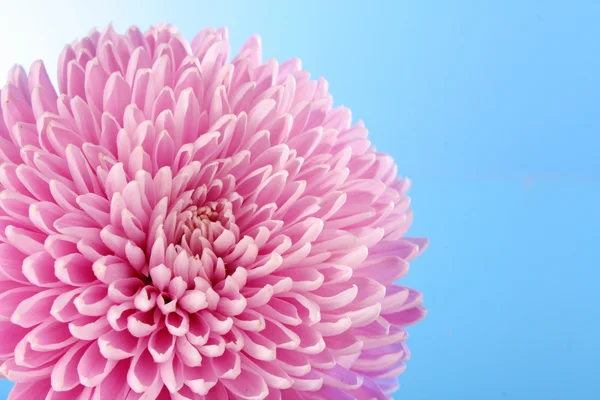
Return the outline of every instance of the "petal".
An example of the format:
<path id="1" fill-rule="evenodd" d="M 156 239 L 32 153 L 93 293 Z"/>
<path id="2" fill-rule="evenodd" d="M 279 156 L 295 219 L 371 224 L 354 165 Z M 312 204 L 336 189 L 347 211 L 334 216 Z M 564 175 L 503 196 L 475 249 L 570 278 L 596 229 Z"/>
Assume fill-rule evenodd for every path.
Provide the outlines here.
<path id="1" fill-rule="evenodd" d="M 129 362 L 119 362 L 94 390 L 94 394 L 91 400 L 118 399 L 126 398 L 127 393 L 130 389 L 125 378 L 129 367 Z M 65 400 L 69 400 L 74 398 L 65 398 Z M 83 400 L 84 396 L 80 399 Z"/>
<path id="2" fill-rule="evenodd" d="M 375 280 L 385 286 L 389 285 L 405 276 L 408 271 L 408 262 L 399 257 L 373 257 L 372 261 L 367 260 L 362 268 L 358 270 L 356 276 L 364 276 Z"/>
<path id="3" fill-rule="evenodd" d="M 106 317 L 104 316 L 99 318 L 93 317 L 83 317 L 69 323 L 69 330 L 73 336 L 81 340 L 94 340 L 110 330 L 110 326 Z"/>
<path id="4" fill-rule="evenodd" d="M 29 281 L 35 285 L 41 287 L 49 287 L 62 286 L 62 284 L 56 277 L 54 273 L 54 265 L 55 261 L 46 251 L 42 252 L 36 253 L 26 258 L 23 262 L 23 266 L 22 271 Z"/>
<path id="5" fill-rule="evenodd" d="M 39 234 L 25 229 L 18 228 L 14 226 L 9 226 L 5 228 L 5 233 L 8 243 L 24 254 L 29 255 L 45 250 L 43 243 L 46 235 Z"/>
<path id="6" fill-rule="evenodd" d="M 239 354 L 230 350 L 226 350 L 222 356 L 214 358 L 211 361 L 212 366 L 215 373 L 219 379 L 236 379 L 240 375 L 241 371 L 241 360 Z"/>
<path id="7" fill-rule="evenodd" d="M 159 372 L 157 364 L 154 362 L 150 352 L 144 349 L 135 356 L 133 357 L 127 376 L 127 381 L 132 390 L 137 393 L 147 392 L 158 376 Z"/>
<path id="8" fill-rule="evenodd" d="M 50 383 L 46 380 L 41 380 L 31 383 L 17 383 L 10 392 L 7 400 L 23 400 L 40 399 L 44 398 L 50 389 Z"/>
<path id="9" fill-rule="evenodd" d="M 53 362 L 40 367 L 35 368 L 27 367 L 22 367 L 18 366 L 13 358 L 10 358 L 0 366 L 1 373 L 9 380 L 16 383 L 32 383 L 41 380 L 45 380 L 50 376 L 53 366 Z"/>
<path id="10" fill-rule="evenodd" d="M 155 312 L 151 311 L 145 312 L 137 312 L 127 317 L 127 329 L 135 336 L 141 338 L 149 335 L 155 331 L 158 325 L 159 319 L 159 315 L 160 311 L 155 310 Z"/>
<path id="11" fill-rule="evenodd" d="M 120 72 L 114 72 L 107 81 L 104 89 L 103 102 L 104 110 L 111 114 L 121 124 L 123 120 L 123 113 L 127 105 L 130 104 L 131 98 L 131 90 L 129 86 L 122 76 Z"/>
<path id="12" fill-rule="evenodd" d="M 21 302 L 15 310 L 11 318 L 12 322 L 25 328 L 34 326 L 42 322 L 50 316 L 50 311 L 54 301 L 59 295 L 65 292 L 66 288 L 58 288 L 54 289 L 48 289 L 36 294 Z"/>
<path id="13" fill-rule="evenodd" d="M 362 341 L 357 338 L 351 331 L 347 331 L 335 336 L 329 336 L 325 338 L 326 344 L 327 349 L 331 350 L 336 356 L 340 356 L 351 355 L 357 353 L 362 349 L 363 345 Z"/>
<path id="14" fill-rule="evenodd" d="M 139 339 L 133 336 L 128 331 L 125 330 L 121 331 L 110 331 L 99 337 L 98 342 L 99 350 L 103 357 L 109 360 L 120 360 L 127 359 L 134 356 L 137 348 Z"/>
<path id="15" fill-rule="evenodd" d="M 112 329 L 118 331 L 122 331 L 128 328 L 128 318 L 132 315 L 139 311 L 135 309 L 134 303 L 130 302 L 126 302 L 119 305 L 112 305 L 107 314 L 107 319 Z"/>
<path id="16" fill-rule="evenodd" d="M 8 358 L 13 356 L 15 347 L 23 338 L 29 331 L 29 330 L 13 324 L 9 321 L 0 321 L 0 356 L 4 359 Z"/>
<path id="17" fill-rule="evenodd" d="M 229 332 L 233 325 L 233 321 L 231 317 L 227 317 L 217 313 L 213 312 L 202 311 L 200 314 L 202 319 L 207 323 L 211 331 L 220 335 L 224 335 Z"/>
<path id="18" fill-rule="evenodd" d="M 72 286 L 85 286 L 93 282 L 95 278 L 92 267 L 92 263 L 79 253 L 72 253 L 59 258 L 54 263 L 54 268 L 55 276 L 62 282 Z"/>
<path id="19" fill-rule="evenodd" d="M 159 368 L 161 379 L 167 389 L 171 393 L 176 393 L 183 388 L 184 384 L 184 366 L 179 359 L 175 357 L 171 357 L 170 359 L 165 362 L 160 364 Z M 164 389 L 162 393 L 165 393 Z"/>
<path id="20" fill-rule="evenodd" d="M 336 366 L 326 371 L 326 373 L 319 374 L 322 376 L 324 384 L 332 387 L 346 390 L 350 390 L 359 388 L 364 382 L 364 378 L 360 375 L 354 372 L 339 366 Z"/>
<path id="21" fill-rule="evenodd" d="M 84 396 L 88 396 L 92 389 L 82 386 L 76 386 L 75 388 L 67 391 L 56 391 L 52 389 L 49 390 L 45 400 L 71 400 L 75 398 L 79 399 L 87 397 Z"/>
<path id="22" fill-rule="evenodd" d="M 322 335 L 314 328 L 303 324 L 298 326 L 289 327 L 300 339 L 300 344 L 297 350 L 305 354 L 317 354 L 321 352 L 326 347 L 325 342 Z"/>
<path id="23" fill-rule="evenodd" d="M 184 336 L 189 330 L 189 314 L 178 309 L 168 314 L 165 319 L 165 324 L 170 334 L 174 336 Z"/>
<path id="24" fill-rule="evenodd" d="M 197 290 L 188 290 L 177 303 L 186 311 L 192 314 L 197 312 L 207 307 L 206 295 L 204 292 Z"/>
<path id="25" fill-rule="evenodd" d="M 135 277 L 137 275 L 135 270 L 129 265 L 118 257 L 107 256 L 99 259 L 92 266 L 93 273 L 97 279 L 106 284 L 110 284 L 122 280 L 128 280 Z"/>
<path id="26" fill-rule="evenodd" d="M 30 286 L 21 286 L 19 285 L 4 292 L 0 294 L 0 317 L 7 319 L 10 319 L 15 310 L 19 305 L 19 304 L 32 296 L 36 295 L 42 291 L 42 289 L 36 287 Z"/>
<path id="27" fill-rule="evenodd" d="M 65 353 L 55 365 L 52 371 L 51 378 L 51 385 L 53 390 L 58 391 L 67 391 L 74 388 L 80 384 L 79 375 L 77 370 L 80 360 L 92 343 L 78 342 Z"/>
<path id="28" fill-rule="evenodd" d="M 408 310 L 409 309 L 422 304 L 423 299 L 421 293 L 418 292 L 412 289 L 396 285 L 391 285 L 386 288 L 386 295 L 381 302 L 382 306 L 382 313 L 387 314 Z"/>
<path id="29" fill-rule="evenodd" d="M 72 337 L 67 324 L 59 321 L 48 320 L 39 325 L 28 334 L 28 340 L 30 343 L 32 349 L 41 352 L 62 349 L 77 342 L 76 338 Z"/>
<path id="30" fill-rule="evenodd" d="M 63 322 L 69 322 L 75 319 L 80 316 L 74 304 L 74 298 L 80 294 L 84 289 L 82 288 L 76 288 L 62 294 L 57 297 L 52 304 L 51 308 L 50 313 L 56 320 Z"/>
<path id="31" fill-rule="evenodd" d="M 218 380 L 213 370 L 211 362 L 207 360 L 197 367 L 185 367 L 184 372 L 184 383 L 195 393 L 201 395 L 205 395 L 217 384 Z"/>
<path id="32" fill-rule="evenodd" d="M 156 363 L 160 363 L 165 362 L 172 357 L 175 347 L 175 336 L 172 335 L 166 327 L 153 332 L 150 336 L 148 349 L 153 358 Z"/>
<path id="33" fill-rule="evenodd" d="M 115 360 L 108 360 L 102 355 L 97 341 L 94 341 L 86 350 L 78 363 L 77 370 L 81 384 L 87 387 L 94 387 L 100 384 L 104 379 L 110 373 L 117 363 Z"/>
<path id="34" fill-rule="evenodd" d="M 191 344 L 189 340 L 185 337 L 178 337 L 176 340 L 177 357 L 187 366 L 193 367 L 202 365 L 202 355 L 200 354 L 195 346 Z"/>
<path id="35" fill-rule="evenodd" d="M 20 283 L 27 284 L 28 282 L 22 271 L 22 266 L 25 259 L 26 255 L 22 253 L 16 248 L 10 244 L 6 243 L 0 243 L 0 275 L 10 278 L 12 280 Z"/>
<path id="36" fill-rule="evenodd" d="M 150 270 L 150 275 L 152 279 L 153 285 L 161 292 L 165 290 L 168 286 L 169 281 L 171 280 L 172 274 L 171 270 L 163 264 L 160 264 Z"/>
<path id="37" fill-rule="evenodd" d="M 301 341 L 300 337 L 290 329 L 289 329 L 283 324 L 277 321 L 268 319 L 264 321 L 264 329 L 261 333 L 264 337 L 275 344 L 277 348 L 292 350 L 295 350 L 300 345 Z"/>
<path id="38" fill-rule="evenodd" d="M 269 392 L 269 389 L 264 379 L 257 373 L 247 368 L 243 368 L 240 375 L 235 380 L 227 379 L 220 380 L 221 382 L 230 392 L 239 397 L 249 400 L 261 400 L 266 398 Z"/>
<path id="39" fill-rule="evenodd" d="M 198 348 L 199 352 L 203 355 L 212 358 L 221 356 L 225 350 L 225 342 L 222 336 L 218 335 L 210 335 L 206 343 L 202 346 Z"/>
<path id="40" fill-rule="evenodd" d="M 108 296 L 112 302 L 119 304 L 128 301 L 133 301 L 135 297 L 142 288 L 143 282 L 137 277 L 132 277 L 130 278 L 120 279 L 113 282 L 109 285 L 108 290 Z"/>
<path id="41" fill-rule="evenodd" d="M 276 364 L 285 372 L 292 376 L 303 376 L 311 371 L 311 365 L 307 356 L 299 352 L 282 349 L 278 351 Z"/>
<path id="42" fill-rule="evenodd" d="M 146 312 L 154 308 L 159 293 L 157 289 L 153 286 L 147 286 L 142 288 L 134 298 L 134 304 L 137 309 L 143 312 Z"/>
<path id="43" fill-rule="evenodd" d="M 186 336 L 190 343 L 197 346 L 201 346 L 206 343 L 211 330 L 209 324 L 202 318 L 197 314 L 190 314 L 189 323 L 189 331 Z"/>
<path id="44" fill-rule="evenodd" d="M 424 318 L 428 311 L 422 306 L 417 306 L 406 310 L 384 315 L 385 319 L 393 325 L 400 327 L 404 327 L 415 324 Z"/>
<path id="45" fill-rule="evenodd" d="M 86 160 L 84 155 L 80 148 L 73 145 L 68 145 L 66 149 L 66 159 L 69 170 L 73 179 L 73 182 L 79 194 L 96 193 L 100 193 L 100 187 L 96 176 Z"/>
<path id="46" fill-rule="evenodd" d="M 358 293 L 358 288 L 356 285 L 340 284 L 332 285 L 324 286 L 312 292 L 306 293 L 306 297 L 314 301 L 322 311 L 328 311 L 344 307 L 351 303 L 356 297 Z"/>
<path id="47" fill-rule="evenodd" d="M 88 286 L 74 301 L 75 306 L 80 313 L 84 315 L 97 317 L 105 315 L 113 303 L 108 294 L 108 288 L 103 284 Z"/>
<path id="48" fill-rule="evenodd" d="M 261 335 L 253 332 L 247 332 L 241 331 L 242 335 L 244 339 L 244 352 L 248 355 L 258 360 L 268 361 L 272 361 L 276 359 L 276 348 L 275 344 Z"/>
<path id="49" fill-rule="evenodd" d="M 280 367 L 275 363 L 258 360 L 251 360 L 247 357 L 244 357 L 244 364 L 246 368 L 250 367 L 251 370 L 262 377 L 270 388 L 283 389 L 287 389 L 291 387 L 293 383 L 293 379 Z"/>
<path id="50" fill-rule="evenodd" d="M 45 369 L 48 365 L 50 363 L 63 355 L 67 350 L 63 348 L 50 351 L 37 351 L 32 348 L 27 336 L 16 345 L 14 352 L 14 361 L 17 366 L 34 370 Z"/>

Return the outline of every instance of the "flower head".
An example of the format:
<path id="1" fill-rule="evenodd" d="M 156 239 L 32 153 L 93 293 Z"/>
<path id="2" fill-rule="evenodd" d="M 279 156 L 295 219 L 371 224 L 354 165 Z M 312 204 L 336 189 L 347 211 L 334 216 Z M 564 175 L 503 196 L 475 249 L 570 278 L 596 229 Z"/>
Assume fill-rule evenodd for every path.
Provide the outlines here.
<path id="1" fill-rule="evenodd" d="M 424 249 L 427 240 L 405 238 L 412 216 L 406 194 L 410 181 L 398 178 L 393 159 L 371 147 L 363 123 L 352 124 L 348 108 L 333 108 L 325 80 L 311 80 L 296 58 L 279 64 L 274 59 L 262 63 L 259 37 L 251 37 L 229 64 L 227 30 L 204 29 L 188 44 L 172 26 L 160 26 L 143 33 L 133 26 L 122 36 L 109 27 L 66 47 L 59 60 L 57 94 L 41 62 L 34 62 L 28 73 L 15 66 L 1 92 L 0 141 L 0 355 L 3 373 L 16 384 L 10 399 L 384 399 L 394 390 L 408 356 L 405 327 L 424 317 L 420 293 L 394 283 L 408 271 L 408 262 Z"/>

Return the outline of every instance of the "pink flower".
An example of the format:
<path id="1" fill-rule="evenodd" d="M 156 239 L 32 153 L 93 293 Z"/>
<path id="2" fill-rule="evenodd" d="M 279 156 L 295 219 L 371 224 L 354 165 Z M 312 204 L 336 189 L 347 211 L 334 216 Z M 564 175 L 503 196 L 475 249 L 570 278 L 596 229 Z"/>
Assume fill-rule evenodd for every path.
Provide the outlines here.
<path id="1" fill-rule="evenodd" d="M 372 148 L 363 123 L 352 124 L 348 108 L 333 108 L 325 80 L 311 80 L 296 58 L 279 64 L 274 59 L 262 63 L 259 37 L 251 37 L 231 63 L 227 63 L 229 47 L 226 30 L 203 29 L 189 45 L 170 25 L 141 32 L 135 27 L 120 36 L 109 27 L 65 48 L 59 60 L 58 96 L 41 62 L 34 63 L 28 73 L 16 66 L 1 92 L 0 139 L 0 357 L 3 373 L 16 384 L 10 399 L 92 399 L 385 399 L 395 388 L 408 356 L 405 327 L 420 320 L 425 314 L 420 293 L 393 283 L 408 272 L 408 263 L 426 247 L 426 240 L 404 238 L 412 219 L 407 192 L 410 181 L 397 178 L 394 160 Z"/>

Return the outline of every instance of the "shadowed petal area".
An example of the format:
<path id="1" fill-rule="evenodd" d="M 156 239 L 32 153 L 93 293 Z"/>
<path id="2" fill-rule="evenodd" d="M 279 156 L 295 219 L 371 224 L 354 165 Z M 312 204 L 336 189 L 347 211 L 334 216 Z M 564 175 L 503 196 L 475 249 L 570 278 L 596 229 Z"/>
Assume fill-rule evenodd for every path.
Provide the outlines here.
<path id="1" fill-rule="evenodd" d="M 9 398 L 23 400 L 246 399 L 387 399 L 396 388 L 410 356 L 406 329 L 426 316 L 421 293 L 398 282 L 409 272 L 409 264 L 429 245 L 426 239 L 406 237 L 413 218 L 408 195 L 410 180 L 400 177 L 393 159 L 373 147 L 363 121 L 353 121 L 349 108 L 335 107 L 324 78 L 313 79 L 298 60 L 263 60 L 261 38 L 253 35 L 232 58 L 227 29 L 204 28 L 189 42 L 171 25 L 156 25 L 143 32 L 134 26 L 119 34 L 110 25 L 66 46 L 58 60 L 58 87 L 54 88 L 41 60 L 27 69 L 15 65 L 0 93 L 0 371 L 16 384 Z"/>
<path id="2" fill-rule="evenodd" d="M 255 372 L 244 368 L 236 379 L 225 379 L 221 380 L 224 386 L 234 395 L 248 399 L 259 400 L 265 399 L 268 394 L 268 387 L 264 379 Z"/>

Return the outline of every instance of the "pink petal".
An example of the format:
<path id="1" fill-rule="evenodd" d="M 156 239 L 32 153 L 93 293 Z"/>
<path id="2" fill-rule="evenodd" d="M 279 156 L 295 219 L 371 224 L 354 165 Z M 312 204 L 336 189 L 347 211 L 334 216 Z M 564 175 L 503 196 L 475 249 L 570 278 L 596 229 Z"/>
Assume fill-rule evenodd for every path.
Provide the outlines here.
<path id="1" fill-rule="evenodd" d="M 127 280 L 136 276 L 136 272 L 133 268 L 118 257 L 107 256 L 99 259 L 93 264 L 92 269 L 95 276 L 98 279 L 102 282 L 109 285 L 120 280 Z"/>
<path id="2" fill-rule="evenodd" d="M 217 384 L 218 380 L 214 372 L 210 361 L 208 361 L 197 367 L 185 367 L 184 372 L 184 382 L 193 392 L 199 395 L 205 395 Z"/>
<path id="3" fill-rule="evenodd" d="M 191 314 L 189 322 L 189 331 L 186 335 L 187 338 L 193 345 L 200 346 L 204 345 L 207 342 L 210 331 L 210 328 L 207 322 L 197 314 Z"/>
<path id="4" fill-rule="evenodd" d="M 134 304 L 137 309 L 143 312 L 146 312 L 152 309 L 156 305 L 156 301 L 159 293 L 155 287 L 151 286 L 146 286 L 140 290 L 134 298 Z"/>
<path id="5" fill-rule="evenodd" d="M 56 298 L 52 304 L 51 308 L 50 313 L 53 317 L 59 321 L 64 322 L 69 322 L 77 318 L 79 314 L 74 304 L 75 297 L 79 295 L 84 289 L 82 288 L 77 288 L 66 292 L 60 295 Z"/>
<path id="6" fill-rule="evenodd" d="M 208 305 L 205 293 L 197 290 L 191 290 L 186 292 L 178 302 L 183 309 L 190 313 L 195 313 L 207 307 Z"/>
<path id="7" fill-rule="evenodd" d="M 263 378 L 255 372 L 249 369 L 242 368 L 241 374 L 234 380 L 228 379 L 223 379 L 221 382 L 230 392 L 237 396 L 250 400 L 261 400 L 266 398 L 269 392 L 267 384 Z"/>
<path id="8" fill-rule="evenodd" d="M 112 360 L 108 360 L 102 356 L 100 349 L 99 348 L 97 340 L 90 345 L 82 356 L 77 366 L 77 370 L 81 384 L 87 387 L 94 387 L 99 385 L 108 375 L 116 365 L 116 361 Z"/>
<path id="9" fill-rule="evenodd" d="M 31 286 L 15 286 L 17 287 L 10 288 L 6 291 L 0 294 L 0 316 L 6 319 L 10 319 L 15 310 L 19 305 L 20 303 L 33 296 L 43 291 L 39 288 Z"/>
<path id="10" fill-rule="evenodd" d="M 110 326 L 106 317 L 102 317 L 98 318 L 85 316 L 69 323 L 69 329 L 72 335 L 77 338 L 83 340 L 94 340 L 110 330 Z"/>
<path id="11" fill-rule="evenodd" d="M 246 332 L 242 331 L 242 336 L 244 339 L 244 349 L 245 353 L 254 358 L 260 360 L 268 361 L 272 361 L 276 359 L 276 348 L 275 344 L 261 335 L 253 332 Z"/>
<path id="12" fill-rule="evenodd" d="M 55 260 L 46 252 L 39 252 L 27 257 L 23 262 L 22 272 L 30 282 L 39 287 L 51 287 L 62 286 L 62 283 L 57 280 L 53 270 L 54 270 L 54 264 Z"/>
<path id="13" fill-rule="evenodd" d="M 36 382 L 30 383 L 17 383 L 11 391 L 9 395 L 8 400 L 21 400 L 40 399 L 44 398 L 46 394 L 50 389 L 50 385 L 47 380 L 41 380 Z"/>
<path id="14" fill-rule="evenodd" d="M 222 336 L 216 335 L 209 335 L 207 342 L 203 346 L 198 348 L 198 351 L 203 355 L 211 358 L 220 357 L 225 351 L 225 342 Z"/>
<path id="15" fill-rule="evenodd" d="M 56 391 L 52 389 L 49 390 L 45 400 L 70 400 L 74 398 L 87 398 L 84 396 L 88 396 L 93 389 L 80 386 L 78 386 L 73 389 L 66 391 Z"/>
<path id="16" fill-rule="evenodd" d="M 106 398 L 110 398 L 117 399 L 124 398 L 129 390 L 126 379 L 127 373 L 129 367 L 128 362 L 119 362 L 94 390 L 94 394 L 91 400 L 102 400 Z"/>
<path id="17" fill-rule="evenodd" d="M 20 252 L 12 245 L 5 243 L 0 243 L 0 273 L 10 279 L 24 284 L 28 282 L 22 271 L 22 266 L 25 259 L 26 255 Z"/>
<path id="18" fill-rule="evenodd" d="M 183 388 L 184 384 L 184 366 L 177 357 L 173 357 L 161 364 L 159 368 L 160 372 L 161 379 L 165 386 L 167 390 L 171 393 L 176 393 Z M 163 389 L 164 397 L 171 397 Z"/>
<path id="19" fill-rule="evenodd" d="M 48 289 L 34 295 L 19 303 L 11 317 L 12 322 L 26 328 L 34 326 L 42 322 L 49 317 L 53 302 L 59 295 L 65 292 L 65 289 L 61 288 L 55 289 Z"/>
<path id="20" fill-rule="evenodd" d="M 176 342 L 177 357 L 187 366 L 194 367 L 202 365 L 202 356 L 197 350 L 196 346 L 192 345 L 188 339 L 184 336 L 185 337 L 177 337 Z"/>
<path id="21" fill-rule="evenodd" d="M 128 328 L 128 318 L 137 312 L 139 310 L 136 310 L 133 302 L 126 302 L 119 305 L 114 305 L 108 310 L 107 315 L 107 319 L 112 329 L 116 331 L 122 331 Z"/>
<path id="22" fill-rule="evenodd" d="M 133 357 L 127 376 L 127 381 L 132 390 L 137 393 L 141 393 L 148 390 L 153 384 L 159 373 L 158 367 L 148 350 L 143 350 Z"/>
<path id="23" fill-rule="evenodd" d="M 170 334 L 174 336 L 184 336 L 189 330 L 189 314 L 181 311 L 178 309 L 168 314 L 165 319 L 165 324 Z"/>
<path id="24" fill-rule="evenodd" d="M 99 350 L 103 357 L 109 360 L 120 360 L 127 359 L 134 356 L 138 345 L 138 338 L 132 336 L 129 332 L 124 330 L 125 331 L 110 331 L 99 337 L 98 342 Z"/>
<path id="25" fill-rule="evenodd" d="M 111 283 L 108 288 L 108 298 L 113 302 L 119 304 L 128 301 L 133 301 L 135 297 L 142 288 L 143 282 L 139 278 L 135 277 L 128 278 L 116 280 Z"/>
<path id="26" fill-rule="evenodd" d="M 349 390 L 360 388 L 364 381 L 364 377 L 361 376 L 352 371 L 346 369 L 339 366 L 336 366 L 328 370 L 326 374 L 322 374 L 324 384 L 337 388 Z"/>
<path id="27" fill-rule="evenodd" d="M 241 361 L 240 357 L 238 353 L 226 350 L 222 356 L 212 359 L 211 362 L 214 371 L 217 376 L 220 380 L 225 379 L 237 379 L 241 372 Z"/>
<path id="28" fill-rule="evenodd" d="M 54 269 L 56 277 L 62 282 L 72 286 L 83 286 L 92 283 L 95 279 L 95 278 L 92 268 L 92 263 L 80 254 L 74 253 L 58 258 L 54 263 Z"/>
<path id="29" fill-rule="evenodd" d="M 133 335 L 137 337 L 144 337 L 149 335 L 155 331 L 158 325 L 159 319 L 159 315 L 158 310 L 154 310 L 157 312 L 150 311 L 146 312 L 141 312 L 139 311 L 131 315 L 127 319 L 127 328 L 131 333 Z"/>
<path id="30" fill-rule="evenodd" d="M 280 322 L 272 320 L 264 320 L 264 329 L 261 333 L 263 337 L 274 343 L 278 349 L 282 349 L 295 350 L 301 344 L 301 338 L 290 329 Z"/>
<path id="31" fill-rule="evenodd" d="M 56 391 L 65 391 L 73 389 L 80 384 L 78 370 L 78 365 L 83 356 L 91 344 L 83 342 L 79 342 L 69 349 L 58 361 L 52 371 L 51 378 L 51 382 L 52 388 Z"/>
<path id="32" fill-rule="evenodd" d="M 131 91 L 129 86 L 125 80 L 122 77 L 120 73 L 115 72 L 108 79 L 104 90 L 103 99 L 104 110 L 108 112 L 116 118 L 118 122 L 121 122 L 123 117 L 123 112 L 122 112 L 129 103 L 131 98 Z"/>
<path id="33" fill-rule="evenodd" d="M 290 388 L 293 384 L 293 379 L 279 366 L 277 364 L 259 360 L 252 360 L 244 356 L 244 361 L 245 367 L 250 367 L 252 371 L 256 373 L 264 379 L 269 388 L 284 389 Z"/>
<path id="34" fill-rule="evenodd" d="M 171 278 L 172 274 L 171 270 L 164 265 L 164 263 L 150 269 L 150 274 L 153 283 L 155 287 L 162 291 L 166 289 Z"/>
<path id="35" fill-rule="evenodd" d="M 97 317 L 105 315 L 108 310 L 113 303 L 108 294 L 108 289 L 105 285 L 101 284 L 99 285 L 89 286 L 74 300 L 74 304 L 79 312 L 84 315 Z"/>
<path id="36" fill-rule="evenodd" d="M 167 361 L 172 355 L 174 351 L 175 347 L 175 338 L 169 331 L 166 327 L 153 332 L 150 336 L 148 349 L 153 358 L 156 363 L 161 363 Z"/>
<path id="37" fill-rule="evenodd" d="M 28 340 L 30 343 L 32 349 L 41 352 L 62 349 L 73 344 L 77 341 L 71 334 L 66 323 L 64 323 L 57 321 L 48 320 L 35 327 L 28 335 Z"/>
<path id="38" fill-rule="evenodd" d="M 275 363 L 284 371 L 291 376 L 303 376 L 311 371 L 311 365 L 307 356 L 299 352 L 290 350 L 280 349 L 277 354 L 277 360 Z"/>

